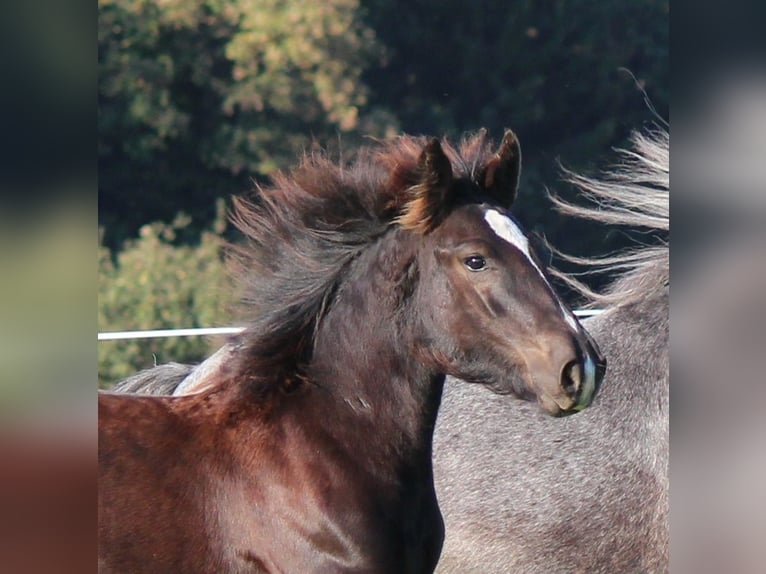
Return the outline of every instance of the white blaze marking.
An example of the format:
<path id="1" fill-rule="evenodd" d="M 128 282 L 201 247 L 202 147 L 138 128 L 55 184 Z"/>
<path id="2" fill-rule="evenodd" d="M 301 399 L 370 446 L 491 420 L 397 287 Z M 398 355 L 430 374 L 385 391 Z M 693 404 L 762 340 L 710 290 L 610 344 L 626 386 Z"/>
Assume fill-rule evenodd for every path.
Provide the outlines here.
<path id="1" fill-rule="evenodd" d="M 488 209 L 485 215 L 485 219 L 493 231 L 500 237 L 521 251 L 538 271 L 543 276 L 542 272 L 531 257 L 529 250 L 529 245 L 526 237 L 515 223 L 508 217 L 493 209 Z"/>
<path id="2" fill-rule="evenodd" d="M 566 309 L 538 266 L 530 254 L 528 239 L 511 219 L 494 209 L 488 209 L 485 215 L 485 219 L 493 231 L 501 238 L 521 251 L 538 272 L 558 303 L 565 320 L 573 330 L 579 332 L 580 326 L 578 322 L 570 311 Z"/>

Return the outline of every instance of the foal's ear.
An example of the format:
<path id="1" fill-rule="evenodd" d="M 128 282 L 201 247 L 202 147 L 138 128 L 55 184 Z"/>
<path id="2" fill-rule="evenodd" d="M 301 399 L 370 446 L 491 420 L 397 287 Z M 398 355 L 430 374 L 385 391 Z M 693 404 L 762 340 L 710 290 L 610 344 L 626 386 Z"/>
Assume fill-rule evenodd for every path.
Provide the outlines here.
<path id="1" fill-rule="evenodd" d="M 480 176 L 479 183 L 484 190 L 506 208 L 510 207 L 516 197 L 519 181 L 521 166 L 521 151 L 517 136 L 510 130 L 506 130 L 499 149 L 483 168 Z"/>
<path id="2" fill-rule="evenodd" d="M 425 146 L 418 159 L 418 182 L 407 190 L 407 196 L 396 222 L 404 228 L 426 233 L 438 224 L 439 215 L 444 209 L 453 178 L 452 167 L 449 159 L 446 155 L 437 138 L 433 138 Z"/>

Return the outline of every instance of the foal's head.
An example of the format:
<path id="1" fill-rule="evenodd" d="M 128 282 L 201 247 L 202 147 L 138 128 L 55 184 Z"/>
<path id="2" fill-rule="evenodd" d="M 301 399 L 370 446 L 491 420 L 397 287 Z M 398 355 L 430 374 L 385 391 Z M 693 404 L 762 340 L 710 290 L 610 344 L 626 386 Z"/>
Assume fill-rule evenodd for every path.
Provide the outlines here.
<path id="1" fill-rule="evenodd" d="M 240 379 L 283 381 L 309 376 L 316 336 L 350 276 L 383 277 L 392 287 L 384 289 L 406 322 L 407 338 L 399 342 L 431 371 L 489 385 L 497 391 L 537 399 L 546 411 L 556 415 L 579 410 L 590 404 L 604 365 L 593 343 L 572 314 L 558 299 L 529 249 L 527 239 L 507 211 L 516 193 L 520 168 L 520 149 L 514 133 L 508 131 L 496 153 L 483 131 L 454 147 L 434 139 L 403 137 L 376 150 L 364 149 L 353 163 L 339 166 L 322 155 L 309 155 L 293 172 L 276 176 L 273 186 L 260 189 L 254 201 L 237 201 L 233 220 L 250 240 L 239 252 L 240 274 L 247 282 L 246 301 L 255 311 L 254 321 L 245 336 L 247 343 L 235 369 Z"/>
<path id="2" fill-rule="evenodd" d="M 604 362 L 591 338 L 551 288 L 522 231 L 507 211 L 516 196 L 520 167 L 520 149 L 514 133 L 507 131 L 498 151 L 492 154 L 482 134 L 464 142 L 457 150 L 434 139 L 424 146 L 414 170 L 394 170 L 394 177 L 411 182 L 397 223 L 422 235 L 417 250 L 418 282 L 413 295 L 414 308 L 419 310 L 418 352 L 442 372 L 467 381 L 488 384 L 497 392 L 509 392 L 525 398 L 536 398 L 548 413 L 561 416 L 588 407 L 603 374 Z"/>

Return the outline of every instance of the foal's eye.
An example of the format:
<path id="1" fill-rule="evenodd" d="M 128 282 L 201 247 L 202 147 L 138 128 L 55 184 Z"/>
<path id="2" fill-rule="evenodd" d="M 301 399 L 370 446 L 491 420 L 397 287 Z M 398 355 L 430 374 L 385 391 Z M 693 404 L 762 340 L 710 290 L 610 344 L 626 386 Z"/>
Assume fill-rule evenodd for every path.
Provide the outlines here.
<path id="1" fill-rule="evenodd" d="M 464 260 L 464 264 L 472 271 L 480 271 L 486 267 L 486 262 L 485 258 L 479 255 L 471 255 Z"/>

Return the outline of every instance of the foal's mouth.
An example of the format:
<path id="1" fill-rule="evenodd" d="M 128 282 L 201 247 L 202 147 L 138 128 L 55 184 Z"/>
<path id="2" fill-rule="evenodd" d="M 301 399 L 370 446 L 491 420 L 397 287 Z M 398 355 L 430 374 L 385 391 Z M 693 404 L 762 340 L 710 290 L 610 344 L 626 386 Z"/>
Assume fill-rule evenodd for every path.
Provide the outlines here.
<path id="1" fill-rule="evenodd" d="M 597 362 L 588 355 L 582 363 L 573 361 L 567 364 L 562 371 L 561 380 L 561 388 L 554 393 L 542 391 L 538 393 L 538 401 L 543 410 L 553 416 L 566 416 L 577 413 L 589 407 L 594 398 L 605 371 L 605 361 L 601 356 Z"/>

